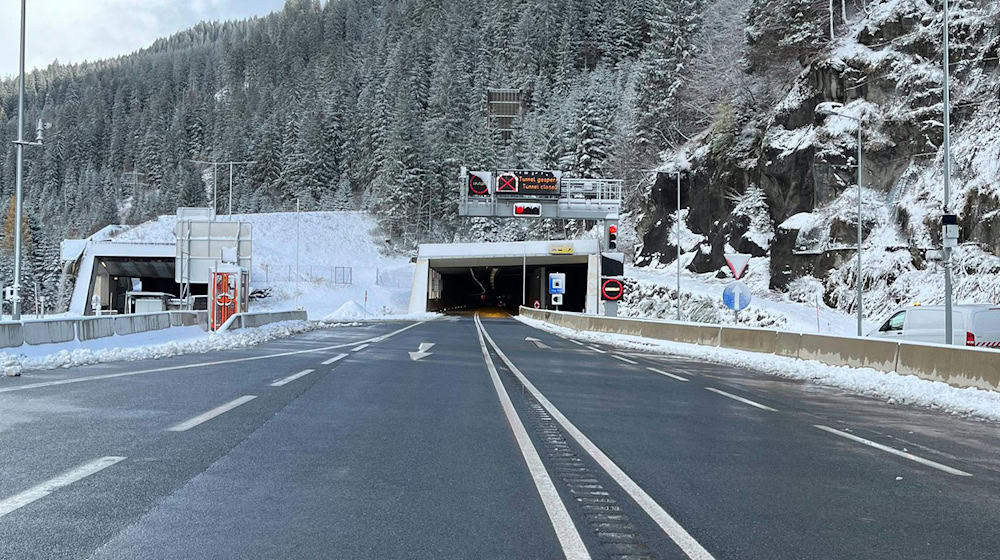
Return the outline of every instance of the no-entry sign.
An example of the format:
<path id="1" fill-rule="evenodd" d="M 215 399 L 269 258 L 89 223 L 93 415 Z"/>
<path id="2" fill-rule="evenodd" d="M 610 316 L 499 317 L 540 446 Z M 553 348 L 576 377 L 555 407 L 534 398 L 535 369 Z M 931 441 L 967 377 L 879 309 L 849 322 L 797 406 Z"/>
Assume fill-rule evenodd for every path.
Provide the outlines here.
<path id="1" fill-rule="evenodd" d="M 602 299 L 606 301 L 617 301 L 623 296 L 624 288 L 622 281 L 616 278 L 608 278 L 602 283 L 601 290 Z"/>

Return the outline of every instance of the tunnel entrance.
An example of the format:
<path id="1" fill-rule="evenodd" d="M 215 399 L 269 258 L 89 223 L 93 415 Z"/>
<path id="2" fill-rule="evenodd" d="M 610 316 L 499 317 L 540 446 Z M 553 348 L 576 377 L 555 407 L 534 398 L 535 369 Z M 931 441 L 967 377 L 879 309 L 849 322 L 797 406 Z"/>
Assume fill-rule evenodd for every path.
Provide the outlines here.
<path id="1" fill-rule="evenodd" d="M 555 308 L 548 304 L 548 273 L 565 273 L 568 289 L 564 297 L 564 304 L 558 309 L 567 311 L 584 312 L 586 303 L 587 264 L 555 264 L 551 265 L 459 267 L 432 269 L 432 275 L 440 274 L 440 298 L 429 300 L 428 311 L 439 311 L 449 313 L 461 313 L 483 309 L 496 309 L 512 314 L 517 314 L 518 307 L 523 304 L 531 308 L 537 300 L 539 308 Z"/>
<path id="2" fill-rule="evenodd" d="M 562 273 L 566 275 L 565 292 L 559 310 L 576 312 L 597 313 L 599 305 L 600 256 L 599 243 L 595 238 L 578 240 L 445 244 L 421 244 L 419 248 L 409 309 L 411 313 L 432 312 L 462 313 L 490 309 L 516 314 L 520 306 L 554 309 L 548 289 L 549 273 Z"/>

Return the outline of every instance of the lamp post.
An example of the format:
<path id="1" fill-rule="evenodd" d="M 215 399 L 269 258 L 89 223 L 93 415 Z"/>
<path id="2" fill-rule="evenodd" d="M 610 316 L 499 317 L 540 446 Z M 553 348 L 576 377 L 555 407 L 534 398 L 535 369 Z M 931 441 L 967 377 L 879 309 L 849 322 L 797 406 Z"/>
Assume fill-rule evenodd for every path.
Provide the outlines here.
<path id="1" fill-rule="evenodd" d="M 854 121 L 857 126 L 857 253 L 856 274 L 857 292 L 856 296 L 857 302 L 857 336 L 863 336 L 863 312 L 862 293 L 863 289 L 862 274 L 862 153 L 862 122 L 860 118 L 833 110 L 843 106 L 837 103 L 825 103 L 817 107 L 817 113 L 826 116 L 834 116 L 848 119 Z"/>
<path id="2" fill-rule="evenodd" d="M 20 283 L 21 277 L 23 201 L 23 147 L 28 146 L 42 146 L 42 123 L 39 119 L 36 142 L 28 142 L 24 140 L 24 108 L 25 86 L 25 42 L 26 0 L 21 0 L 19 69 L 19 89 L 17 131 L 18 137 L 14 143 L 16 147 L 16 172 L 14 242 L 14 274 L 12 290 L 12 319 L 21 320 L 21 310 Z"/>
<path id="3" fill-rule="evenodd" d="M 949 52 L 949 0 L 943 0 L 943 113 L 944 135 L 944 159 L 943 176 L 944 189 L 942 205 L 944 215 L 948 216 L 950 209 L 950 186 L 951 164 L 950 133 L 950 75 Z M 945 344 L 951 345 L 953 341 L 951 254 L 952 250 L 944 231 L 942 231 L 942 244 L 944 256 L 945 294 Z"/>

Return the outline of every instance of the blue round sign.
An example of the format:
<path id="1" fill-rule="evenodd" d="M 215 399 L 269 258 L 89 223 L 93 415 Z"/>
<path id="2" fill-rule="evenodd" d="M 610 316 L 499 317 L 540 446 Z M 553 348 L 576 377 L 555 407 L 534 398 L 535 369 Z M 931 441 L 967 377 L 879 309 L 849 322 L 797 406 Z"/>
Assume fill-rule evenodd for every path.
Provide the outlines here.
<path id="1" fill-rule="evenodd" d="M 737 311 L 745 309 L 749 304 L 751 300 L 751 294 L 746 285 L 738 281 L 728 284 L 723 292 L 723 302 L 726 307 Z"/>

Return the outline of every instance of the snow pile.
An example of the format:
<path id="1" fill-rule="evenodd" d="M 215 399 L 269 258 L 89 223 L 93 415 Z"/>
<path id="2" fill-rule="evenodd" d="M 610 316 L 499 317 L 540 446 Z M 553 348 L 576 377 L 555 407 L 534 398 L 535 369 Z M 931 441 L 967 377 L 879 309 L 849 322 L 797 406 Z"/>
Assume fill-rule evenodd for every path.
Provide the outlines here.
<path id="1" fill-rule="evenodd" d="M 926 380 L 913 376 L 883 372 L 868 368 L 856 368 L 827 365 L 819 362 L 744 351 L 652 339 L 634 336 L 574 330 L 519 316 L 518 320 L 532 327 L 589 342 L 607 344 L 623 348 L 664 353 L 756 370 L 763 373 L 788 378 L 805 380 L 879 398 L 890 404 L 914 405 L 944 410 L 955 414 L 976 416 L 1000 421 L 1000 393 L 974 388 L 956 388 L 942 382 Z"/>
<path id="2" fill-rule="evenodd" d="M 371 318 L 372 314 L 367 311 L 364 307 L 353 301 L 347 301 L 334 312 L 324 317 L 323 321 L 352 320 L 362 320 Z"/>
<path id="3" fill-rule="evenodd" d="M 52 352 L 37 350 L 28 354 L 0 354 L 0 362 L 17 361 L 21 368 L 29 370 L 65 368 L 109 362 L 149 360 L 164 358 L 185 354 L 206 353 L 250 347 L 266 342 L 321 328 L 326 328 L 333 325 L 304 321 L 288 321 L 255 328 L 218 333 L 203 333 L 199 336 L 147 345 L 113 345 L 67 348 Z M 116 343 L 133 344 L 138 341 L 131 337 L 112 337 Z M 190 327 L 199 331 L 198 327 Z"/>

